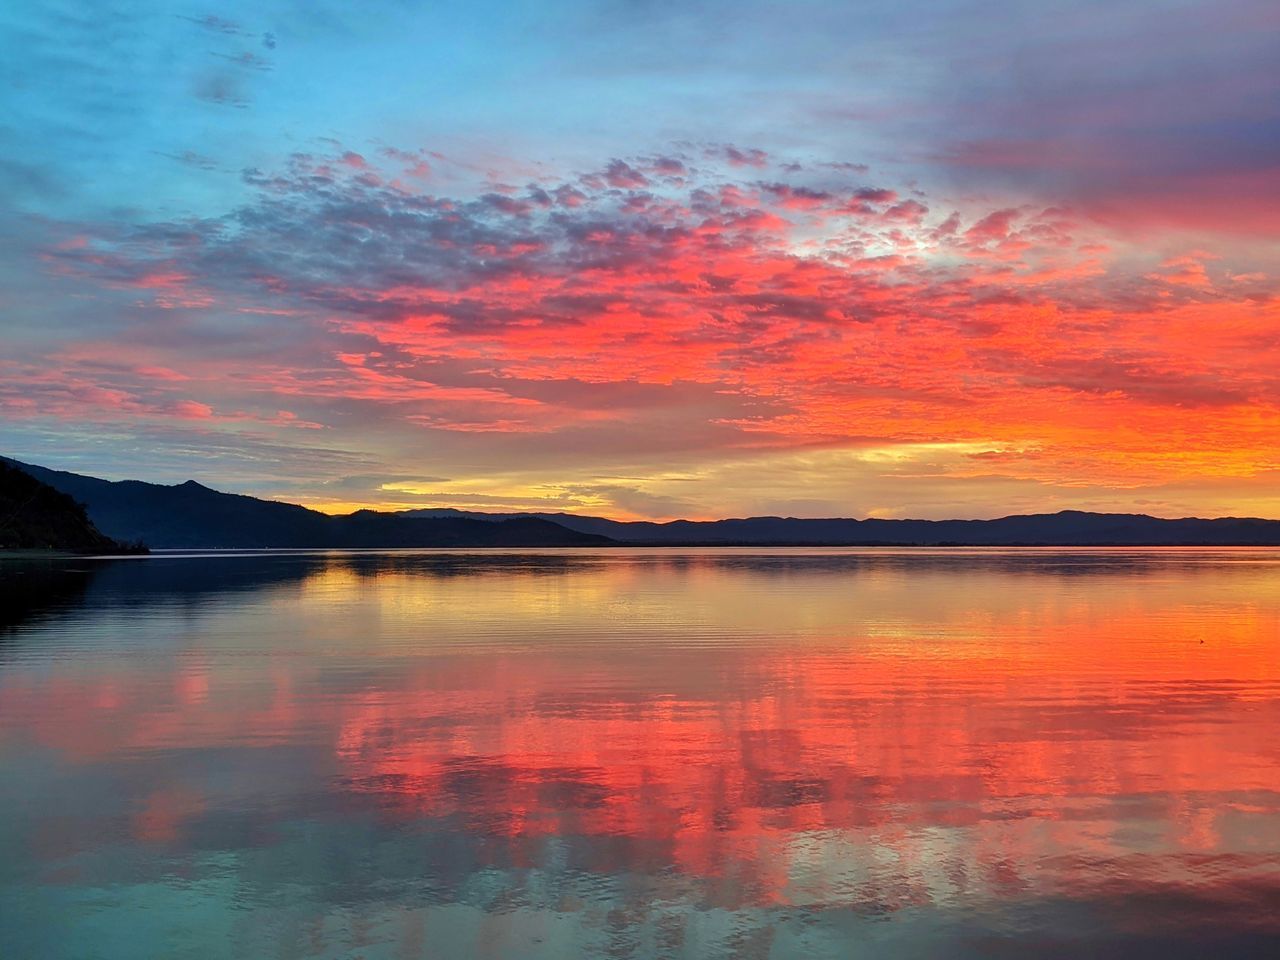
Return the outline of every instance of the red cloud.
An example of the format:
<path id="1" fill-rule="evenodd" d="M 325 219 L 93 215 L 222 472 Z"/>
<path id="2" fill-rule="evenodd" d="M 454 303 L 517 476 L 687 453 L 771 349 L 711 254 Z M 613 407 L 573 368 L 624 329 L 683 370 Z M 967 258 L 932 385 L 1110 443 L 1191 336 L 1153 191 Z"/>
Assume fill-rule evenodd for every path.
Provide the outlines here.
<path id="1" fill-rule="evenodd" d="M 999 469 L 1029 479 L 1060 483 L 1082 475 L 1115 483 L 1144 483 L 1196 475 L 1242 475 L 1268 464 L 1280 424 L 1280 318 L 1268 273 L 1223 262 L 1218 285 L 1204 253 L 1148 257 L 1065 211 L 972 207 L 942 215 L 892 189 L 840 181 L 858 171 L 829 171 L 826 180 L 739 181 L 728 156 L 720 168 L 652 184 L 639 168 L 657 170 L 654 161 L 612 161 L 602 173 L 513 191 L 438 196 L 389 185 L 345 164 L 301 157 L 280 176 L 251 176 L 260 197 L 233 216 L 199 223 L 150 225 L 116 233 L 83 225 L 46 256 L 62 273 L 122 291 L 157 290 L 191 314 L 190 322 L 137 336 L 135 366 L 162 367 L 185 379 L 181 399 L 137 372 L 30 365 L 6 378 L 9 409 L 30 411 L 30 397 L 69 417 L 89 408 L 213 418 L 217 411 L 252 411 L 253 422 L 289 427 L 280 407 L 298 411 L 297 422 L 540 437 L 544 451 L 602 448 L 716 450 L 944 442 L 1038 451 Z M 638 384 L 672 397 L 671 405 L 618 406 L 619 387 Z M 246 318 L 232 349 L 210 332 L 223 309 Z M 205 358 L 200 340 L 220 345 Z"/>

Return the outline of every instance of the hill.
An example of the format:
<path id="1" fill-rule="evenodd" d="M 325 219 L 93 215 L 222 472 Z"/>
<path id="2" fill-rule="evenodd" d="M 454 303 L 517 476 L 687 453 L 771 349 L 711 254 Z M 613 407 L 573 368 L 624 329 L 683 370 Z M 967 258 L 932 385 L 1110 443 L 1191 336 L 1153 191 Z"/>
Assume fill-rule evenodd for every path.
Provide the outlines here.
<path id="1" fill-rule="evenodd" d="M 20 549 L 55 550 L 82 553 L 118 553 L 127 548 L 98 530 L 88 517 L 84 508 L 72 497 L 41 481 L 27 472 L 0 460 L 0 549 Z"/>
<path id="2" fill-rule="evenodd" d="M 926 546 L 952 545 L 985 546 L 1050 545 L 1060 546 L 1153 545 L 1225 546 L 1230 545 L 1280 545 L 1280 521 L 1252 518 L 1197 518 L 1163 519 L 1140 514 L 1104 514 L 1068 510 L 1050 514 L 1017 515 L 989 520 L 894 520 L 880 519 L 760 517 L 709 521 L 628 522 L 558 513 L 490 514 L 451 510 L 417 510 L 401 513 L 405 516 L 452 516 L 495 521 L 517 516 L 532 516 L 547 519 L 573 530 L 607 536 L 619 542 L 637 545 L 879 545 Z"/>
<path id="3" fill-rule="evenodd" d="M 14 466 L 85 505 L 89 518 L 107 536 L 125 540 L 141 540 L 159 548 L 416 547 L 440 546 L 479 547 L 595 546 L 614 544 L 666 546 L 716 545 L 1089 546 L 1188 546 L 1280 545 L 1280 521 L 1255 518 L 1158 518 L 1145 515 L 1065 511 L 1049 514 L 1016 515 L 988 520 L 892 520 L 882 519 L 759 517 L 708 521 L 632 522 L 560 513 L 485 513 L 446 509 L 409 510 L 395 513 L 364 511 L 334 517 L 297 505 L 216 491 L 193 481 L 171 486 L 135 481 L 111 481 L 9 461 Z"/>
<path id="4" fill-rule="evenodd" d="M 84 504 L 89 517 L 106 535 L 124 540 L 141 540 L 155 548 L 328 548 L 593 546 L 611 542 L 605 537 L 572 530 L 542 518 L 516 517 L 485 521 L 465 517 L 419 518 L 364 510 L 345 516 L 331 516 L 297 505 L 216 491 L 193 481 L 171 486 L 132 480 L 110 481 L 8 460 L 9 466 Z"/>

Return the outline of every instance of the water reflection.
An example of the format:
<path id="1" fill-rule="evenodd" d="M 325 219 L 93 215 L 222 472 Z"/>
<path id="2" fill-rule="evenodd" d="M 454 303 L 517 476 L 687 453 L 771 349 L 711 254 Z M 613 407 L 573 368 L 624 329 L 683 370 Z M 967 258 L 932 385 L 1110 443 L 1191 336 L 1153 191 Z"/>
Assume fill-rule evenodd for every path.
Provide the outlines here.
<path id="1" fill-rule="evenodd" d="M 246 956 L 263 957 L 821 956 L 1192 955 L 1209 948 L 1246 955 L 1280 945 L 1280 551 L 612 551 L 522 553 L 293 554 L 132 560 L 45 570 L 48 582 L 0 637 L 0 955 L 22 957 Z"/>
<path id="2" fill-rule="evenodd" d="M 66 560 L 32 559 L 6 563 L 0 559 L 0 645 L 11 630 L 32 619 L 75 604 L 81 599 L 91 579 L 100 566 L 88 563 L 78 566 L 69 565 Z"/>

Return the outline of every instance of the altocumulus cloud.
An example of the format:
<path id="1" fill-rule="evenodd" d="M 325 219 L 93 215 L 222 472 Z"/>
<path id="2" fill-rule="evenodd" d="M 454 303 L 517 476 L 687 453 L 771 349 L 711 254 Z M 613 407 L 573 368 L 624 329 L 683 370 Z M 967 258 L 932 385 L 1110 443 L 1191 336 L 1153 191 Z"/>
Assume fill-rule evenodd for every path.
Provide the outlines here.
<path id="1" fill-rule="evenodd" d="M 731 147 L 609 159 L 596 169 L 516 186 L 494 181 L 448 191 L 433 189 L 441 155 L 419 150 L 352 151 L 337 145 L 331 152 L 294 155 L 280 170 L 244 172 L 253 199 L 222 216 L 126 225 L 74 223 L 43 253 L 50 268 L 81 283 L 139 298 L 109 333 L 94 362 L 126 342 L 130 359 L 105 376 L 65 342 L 8 369 L 0 399 L 11 413 L 32 415 L 32 397 L 49 398 L 41 413 L 74 418 L 111 411 L 235 424 L 318 429 L 351 446 L 371 427 L 460 449 L 553 463 L 600 456 L 721 455 L 810 448 L 984 442 L 1037 453 L 1000 463 L 1010 475 L 1057 483 L 1085 467 L 1092 478 L 1117 483 L 1161 482 L 1184 471 L 1240 472 L 1259 462 L 1277 423 L 1276 300 L 1267 274 L 1237 272 L 1201 251 L 1145 257 L 1068 207 L 958 205 L 872 179 L 860 164 L 773 164 L 762 151 Z M 228 316 L 236 341 L 266 346 L 255 353 L 228 344 Z M 1189 408 L 1214 410 L 1210 419 L 1183 416 Z M 140 368 L 173 372 L 170 379 L 139 374 Z M 1170 443 L 1195 453 L 1167 458 Z"/>

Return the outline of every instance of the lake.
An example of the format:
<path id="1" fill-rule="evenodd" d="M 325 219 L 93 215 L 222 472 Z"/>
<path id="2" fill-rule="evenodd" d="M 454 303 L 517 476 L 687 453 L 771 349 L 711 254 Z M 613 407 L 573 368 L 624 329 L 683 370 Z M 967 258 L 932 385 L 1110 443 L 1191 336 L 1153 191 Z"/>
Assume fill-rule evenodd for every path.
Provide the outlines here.
<path id="1" fill-rule="evenodd" d="M 303 553 L 0 561 L 0 951 L 6 960 L 182 958 L 786 958 L 1173 957 L 1280 956 L 1280 550 L 609 549 L 518 552 Z"/>

